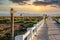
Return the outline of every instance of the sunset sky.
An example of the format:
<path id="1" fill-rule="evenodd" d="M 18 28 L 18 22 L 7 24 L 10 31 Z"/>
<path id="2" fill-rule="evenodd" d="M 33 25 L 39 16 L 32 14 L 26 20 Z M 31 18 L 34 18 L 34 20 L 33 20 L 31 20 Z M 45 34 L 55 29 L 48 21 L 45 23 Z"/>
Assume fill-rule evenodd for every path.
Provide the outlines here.
<path id="1" fill-rule="evenodd" d="M 11 7 L 12 9 L 13 7 L 16 11 L 20 11 L 23 12 L 21 11 L 28 12 L 60 12 L 60 2 L 50 4 L 48 3 L 46 4 L 44 0 L 38 0 L 38 2 L 35 0 L 0 0 L 0 11 L 9 11 Z M 40 1 L 44 2 L 42 3 L 37 3 Z M 49 2 L 49 1 L 48 0 L 48 2 Z M 35 2 L 35 3 L 34 4 L 34 2 Z M 44 3 L 45 3 L 45 4 L 44 5 Z"/>

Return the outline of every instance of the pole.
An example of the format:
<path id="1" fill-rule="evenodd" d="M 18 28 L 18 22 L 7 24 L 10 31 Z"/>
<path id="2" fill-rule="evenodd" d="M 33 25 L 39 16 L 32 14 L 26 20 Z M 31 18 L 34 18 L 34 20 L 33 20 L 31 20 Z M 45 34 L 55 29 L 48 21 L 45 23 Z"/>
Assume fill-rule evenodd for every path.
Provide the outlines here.
<path id="1" fill-rule="evenodd" d="M 13 9 L 12 7 L 11 9 L 11 40 L 14 40 L 14 20 L 13 11 L 12 13 Z"/>

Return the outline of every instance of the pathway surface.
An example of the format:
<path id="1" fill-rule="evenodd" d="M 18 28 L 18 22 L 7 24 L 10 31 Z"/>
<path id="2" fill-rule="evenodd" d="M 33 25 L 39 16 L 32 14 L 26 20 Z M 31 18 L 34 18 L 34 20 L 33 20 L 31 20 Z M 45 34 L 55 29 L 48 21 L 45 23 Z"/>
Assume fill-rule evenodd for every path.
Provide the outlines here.
<path id="1" fill-rule="evenodd" d="M 55 22 L 52 18 L 48 18 L 45 24 L 41 29 L 41 31 L 40 29 L 37 36 L 35 36 L 33 40 L 60 40 L 60 25 Z"/>

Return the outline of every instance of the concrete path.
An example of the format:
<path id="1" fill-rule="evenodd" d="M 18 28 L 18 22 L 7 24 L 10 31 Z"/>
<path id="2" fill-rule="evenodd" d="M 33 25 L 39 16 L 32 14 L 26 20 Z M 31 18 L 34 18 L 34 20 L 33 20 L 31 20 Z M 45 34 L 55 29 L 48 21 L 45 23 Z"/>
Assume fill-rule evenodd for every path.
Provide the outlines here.
<path id="1" fill-rule="evenodd" d="M 60 25 L 55 22 L 52 18 L 48 18 L 46 21 L 45 25 L 41 28 L 41 31 L 40 29 L 37 35 L 38 36 L 34 36 L 36 37 L 32 40 L 60 40 Z"/>

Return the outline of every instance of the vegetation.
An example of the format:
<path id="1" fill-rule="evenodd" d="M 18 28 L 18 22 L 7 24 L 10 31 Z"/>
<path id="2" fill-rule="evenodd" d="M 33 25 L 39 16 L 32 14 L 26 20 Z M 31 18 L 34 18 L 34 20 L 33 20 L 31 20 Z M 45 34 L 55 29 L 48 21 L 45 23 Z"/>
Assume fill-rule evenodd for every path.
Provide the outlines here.
<path id="1" fill-rule="evenodd" d="M 0 40 L 11 40 L 11 34 L 10 33 L 6 33 L 3 37 L 1 36 L 0 35 Z"/>
<path id="2" fill-rule="evenodd" d="M 42 21 L 42 17 L 30 17 L 26 18 L 22 17 L 15 17 L 14 21 L 15 25 L 18 25 L 20 26 L 18 27 L 19 26 L 15 26 L 15 32 L 14 30 L 15 34 L 15 36 L 25 34 L 27 31 L 28 26 L 29 27 L 33 27 L 33 25 L 40 21 L 41 19 Z M 6 18 L 8 17 L 4 18 L 6 17 L 0 17 L 0 40 L 11 40 L 11 32 L 10 29 L 12 28 L 7 26 L 6 28 L 5 24 L 6 24 L 9 25 L 10 25 L 10 21 L 11 23 L 10 18 L 11 17 Z M 4 25 L 1 26 L 1 24 L 4 24 Z M 19 28 L 17 29 L 16 30 L 17 27 Z M 7 30 L 8 30 L 8 31 L 7 32 Z M 3 35 L 3 36 L 2 37 L 2 35 Z"/>
<path id="3" fill-rule="evenodd" d="M 54 17 L 54 20 L 59 24 L 60 24 L 59 19 L 60 18 Z"/>

